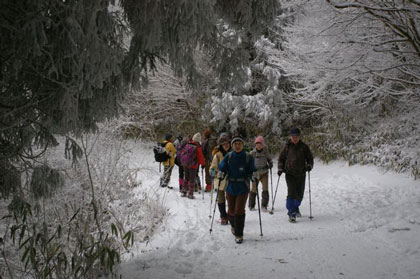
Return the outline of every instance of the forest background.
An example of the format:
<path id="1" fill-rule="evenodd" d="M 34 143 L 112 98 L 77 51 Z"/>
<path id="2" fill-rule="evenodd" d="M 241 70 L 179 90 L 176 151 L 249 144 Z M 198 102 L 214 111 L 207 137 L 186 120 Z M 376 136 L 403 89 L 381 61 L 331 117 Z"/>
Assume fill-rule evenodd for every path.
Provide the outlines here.
<path id="1" fill-rule="evenodd" d="M 326 162 L 341 158 L 351 163 L 373 164 L 399 172 L 410 172 L 414 179 L 419 178 L 420 114 L 420 2 L 416 0 L 292 1 L 283 0 L 255 1 L 247 0 L 227 1 L 75 1 L 43 0 L 18 2 L 3 0 L 0 4 L 1 75 L 0 80 L 0 189 L 3 214 L 1 272 L 17 279 L 29 274 L 35 278 L 81 278 L 98 273 L 111 274 L 121 255 L 134 241 L 134 228 L 126 225 L 147 221 L 144 242 L 163 215 L 164 210 L 155 197 L 144 196 L 136 216 L 128 214 L 118 202 L 128 195 L 131 187 L 139 186 L 138 171 L 124 167 L 125 146 L 121 139 L 160 140 L 165 133 L 192 134 L 208 126 L 216 132 L 241 130 L 252 144 L 253 135 L 264 134 L 273 152 L 277 152 L 286 139 L 288 130 L 293 124 L 300 127 L 316 156 Z"/>

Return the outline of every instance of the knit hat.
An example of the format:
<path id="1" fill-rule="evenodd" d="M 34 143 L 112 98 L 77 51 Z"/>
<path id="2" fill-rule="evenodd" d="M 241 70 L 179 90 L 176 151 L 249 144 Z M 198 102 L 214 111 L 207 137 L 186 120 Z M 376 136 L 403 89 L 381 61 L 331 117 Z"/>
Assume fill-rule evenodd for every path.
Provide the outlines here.
<path id="1" fill-rule="evenodd" d="M 241 141 L 244 145 L 245 143 L 243 139 L 240 135 L 236 135 L 238 136 L 234 136 L 231 142 L 231 146 L 232 144 L 233 146 L 234 142 L 239 141 Z"/>
<path id="2" fill-rule="evenodd" d="M 173 135 L 169 133 L 165 135 L 165 140 L 169 141 L 173 136 Z"/>
<path id="3" fill-rule="evenodd" d="M 194 141 L 198 143 L 201 143 L 201 134 L 200 133 L 196 133 L 192 138 L 192 141 Z"/>
<path id="4" fill-rule="evenodd" d="M 227 142 L 230 142 L 230 138 L 228 134 L 229 133 L 224 133 L 220 134 L 218 141 L 218 145 L 221 145 Z"/>
<path id="5" fill-rule="evenodd" d="M 254 141 L 254 144 L 260 143 L 264 145 L 265 144 L 263 136 L 257 136 Z"/>
<path id="6" fill-rule="evenodd" d="M 299 128 L 295 127 L 294 127 L 290 129 L 289 135 L 292 136 L 300 136 L 301 132 Z"/>

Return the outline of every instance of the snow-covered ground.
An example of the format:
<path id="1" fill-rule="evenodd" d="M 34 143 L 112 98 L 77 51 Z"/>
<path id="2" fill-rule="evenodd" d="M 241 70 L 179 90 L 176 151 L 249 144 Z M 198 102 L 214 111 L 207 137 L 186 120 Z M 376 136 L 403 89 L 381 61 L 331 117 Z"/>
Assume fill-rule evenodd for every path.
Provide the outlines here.
<path id="1" fill-rule="evenodd" d="M 260 236 L 258 211 L 247 211 L 243 244 L 236 244 L 228 226 L 223 226 L 216 222 L 219 216 L 217 210 L 212 234 L 209 233 L 210 225 L 210 193 L 197 195 L 195 200 L 181 198 L 178 189 L 178 170 L 175 166 L 170 185 L 174 186 L 173 190 L 159 188 L 159 173 L 149 171 L 139 175 L 143 185 L 133 191 L 140 196 L 145 189 L 158 192 L 169 211 L 168 217 L 149 242 L 139 245 L 124 260 L 119 269 L 124 278 L 308 278 L 420 278 L 420 181 L 415 181 L 406 174 L 386 173 L 373 166 L 348 165 L 344 162 L 335 162 L 327 165 L 317 161 L 311 175 L 312 213 L 315 219 L 309 220 L 309 196 L 307 183 L 305 196 L 301 209 L 303 215 L 295 225 L 288 222 L 285 207 L 286 187 L 284 176 L 280 178 L 274 214 L 261 213 L 263 237 Z M 133 151 L 133 164 L 138 167 L 159 169 L 151 156 L 149 146 L 140 144 Z M 273 187 L 277 182 L 277 169 L 273 170 Z"/>

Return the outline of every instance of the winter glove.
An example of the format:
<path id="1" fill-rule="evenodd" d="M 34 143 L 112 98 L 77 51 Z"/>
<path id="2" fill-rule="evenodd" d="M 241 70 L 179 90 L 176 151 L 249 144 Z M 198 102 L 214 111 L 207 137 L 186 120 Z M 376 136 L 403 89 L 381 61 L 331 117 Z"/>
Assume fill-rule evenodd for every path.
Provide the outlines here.
<path id="1" fill-rule="evenodd" d="M 257 178 L 253 176 L 251 177 L 251 181 L 255 183 L 256 181 L 257 183 Z"/>
<path id="2" fill-rule="evenodd" d="M 278 170 L 278 176 L 280 177 L 282 175 L 283 171 L 282 170 Z"/>
<path id="3" fill-rule="evenodd" d="M 217 176 L 217 178 L 222 179 L 223 180 L 225 176 L 225 173 L 221 172 L 219 172 Z"/>
<path id="4" fill-rule="evenodd" d="M 309 172 L 312 170 L 312 165 L 308 165 L 310 164 L 306 165 L 305 169 L 308 173 Z"/>
<path id="5" fill-rule="evenodd" d="M 273 165 L 273 162 L 271 161 L 266 164 L 268 164 L 268 168 L 271 169 L 272 169 Z"/>
<path id="6" fill-rule="evenodd" d="M 211 177 L 214 177 L 212 178 L 216 177 L 216 169 L 212 168 L 211 170 L 210 168 L 210 173 Z"/>

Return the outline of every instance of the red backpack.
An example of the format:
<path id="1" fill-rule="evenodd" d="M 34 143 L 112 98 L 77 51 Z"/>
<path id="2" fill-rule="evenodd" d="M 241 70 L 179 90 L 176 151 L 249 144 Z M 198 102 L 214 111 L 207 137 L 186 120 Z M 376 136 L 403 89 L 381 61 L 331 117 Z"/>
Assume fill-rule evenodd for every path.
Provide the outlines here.
<path id="1" fill-rule="evenodd" d="M 180 161 L 183 166 L 189 168 L 197 164 L 197 147 L 196 145 L 192 143 L 187 143 L 182 149 L 180 155 Z"/>

